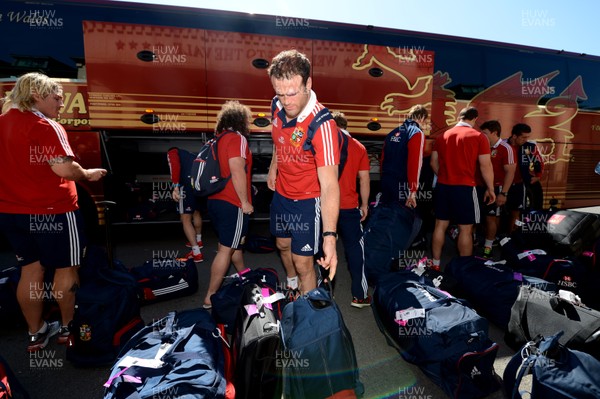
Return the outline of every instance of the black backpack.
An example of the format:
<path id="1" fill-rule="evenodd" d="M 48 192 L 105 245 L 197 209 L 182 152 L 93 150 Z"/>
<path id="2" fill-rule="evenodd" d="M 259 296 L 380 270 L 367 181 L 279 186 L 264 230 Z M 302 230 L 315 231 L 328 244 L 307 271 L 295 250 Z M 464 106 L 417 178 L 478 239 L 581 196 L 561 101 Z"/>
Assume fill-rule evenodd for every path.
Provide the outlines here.
<path id="1" fill-rule="evenodd" d="M 209 196 L 217 193 L 223 190 L 230 179 L 231 175 L 226 177 L 222 176 L 218 156 L 218 149 L 217 145 L 220 138 L 229 133 L 236 133 L 232 131 L 226 131 L 221 134 L 211 139 L 203 145 L 195 160 L 193 161 L 190 173 L 191 185 L 196 196 Z"/>
<path id="2" fill-rule="evenodd" d="M 312 143 L 315 133 L 322 124 L 327 121 L 334 118 L 328 108 L 324 107 L 314 117 L 308 127 L 307 136 L 303 146 L 303 151 L 310 151 L 315 156 L 315 151 Z M 340 128 L 336 128 L 338 134 L 338 138 L 340 146 L 340 162 L 338 172 L 338 180 L 341 176 L 347 160 L 348 150 L 348 145 L 350 138 L 350 136 L 344 133 Z M 277 104 L 276 100 L 273 100 L 271 109 L 273 114 L 275 114 L 277 108 Z"/>

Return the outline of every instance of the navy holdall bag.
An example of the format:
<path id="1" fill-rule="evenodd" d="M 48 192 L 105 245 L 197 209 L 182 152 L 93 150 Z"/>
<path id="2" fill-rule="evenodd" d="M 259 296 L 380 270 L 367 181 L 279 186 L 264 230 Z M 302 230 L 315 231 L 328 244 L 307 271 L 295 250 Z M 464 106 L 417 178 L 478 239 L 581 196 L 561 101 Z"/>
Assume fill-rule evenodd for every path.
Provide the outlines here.
<path id="1" fill-rule="evenodd" d="M 405 360 L 416 365 L 451 397 L 460 398 L 473 398 L 486 396 L 500 388 L 493 366 L 499 346 L 488 338 L 488 322 L 469 307 L 467 303 L 429 285 L 424 278 L 410 272 L 403 271 L 388 274 L 385 279 L 381 279 L 374 293 L 374 316 L 388 343 L 398 349 Z"/>
<path id="2" fill-rule="evenodd" d="M 390 272 L 394 260 L 402 257 L 404 251 L 408 249 L 419 232 L 422 222 L 414 210 L 403 206 L 397 203 L 391 204 L 379 203 L 371 209 L 371 214 L 364 230 L 365 273 L 370 283 L 376 285 L 379 278 Z"/>
<path id="3" fill-rule="evenodd" d="M 533 377 L 530 391 L 527 396 L 532 399 L 595 399 L 600 398 L 600 362 L 587 353 L 569 349 L 559 344 L 562 332 L 547 338 L 539 336 L 534 340 L 529 342 L 519 351 L 512 358 L 506 366 L 503 376 L 505 392 L 508 398 L 521 399 L 520 385 L 523 377 L 531 373 Z"/>
<path id="4" fill-rule="evenodd" d="M 105 384 L 105 399 L 124 399 L 171 398 L 189 399 L 196 398 L 225 398 L 226 382 L 224 375 L 224 355 L 220 331 L 208 312 L 202 308 L 178 312 L 171 312 L 165 317 L 147 326 L 134 336 L 123 349 L 111 371 L 110 377 Z"/>
<path id="5" fill-rule="evenodd" d="M 483 316 L 506 332 L 509 323 L 512 307 L 518 296 L 520 285 L 532 285 L 546 291 L 556 291 L 556 285 L 539 278 L 524 275 L 507 266 L 505 261 L 496 262 L 473 256 L 460 256 L 452 259 L 445 269 L 446 273 L 454 277 L 457 281 L 456 292 L 452 292 L 453 295 L 467 299 Z"/>

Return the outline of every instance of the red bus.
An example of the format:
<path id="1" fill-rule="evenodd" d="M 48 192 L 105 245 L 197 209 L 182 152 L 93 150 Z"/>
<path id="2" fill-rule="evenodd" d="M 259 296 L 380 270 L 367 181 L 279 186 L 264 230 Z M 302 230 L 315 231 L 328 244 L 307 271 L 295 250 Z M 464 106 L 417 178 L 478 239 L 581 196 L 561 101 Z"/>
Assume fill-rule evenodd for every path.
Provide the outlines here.
<path id="1" fill-rule="evenodd" d="M 282 49 L 296 48 L 312 59 L 313 86 L 321 103 L 347 114 L 350 132 L 368 147 L 372 166 L 373 193 L 377 191 L 378 161 L 384 136 L 402 121 L 407 110 L 416 103 L 426 104 L 432 116 L 425 132 L 430 140 L 456 123 L 459 110 L 468 104 L 478 107 L 481 121 L 494 118 L 501 122 L 505 139 L 514 123 L 525 122 L 533 128 L 532 138 L 541 149 L 546 166 L 542 180 L 546 208 L 552 198 L 563 208 L 600 205 L 600 177 L 592 172 L 600 157 L 600 57 L 524 46 L 375 27 L 285 17 L 248 14 L 191 8 L 102 1 L 34 3 L 9 0 L 2 3 L 0 35 L 11 38 L 9 45 L 0 49 L 0 77 L 6 92 L 19 74 L 34 70 L 62 79 L 66 91 L 65 108 L 60 119 L 67 129 L 75 151 L 85 167 L 104 165 L 111 173 L 102 184 L 80 186 L 82 207 L 89 209 L 88 218 L 97 218 L 94 203 L 104 198 L 118 201 L 120 222 L 175 220 L 165 152 L 174 145 L 195 152 L 212 133 L 219 106 L 228 99 L 237 99 L 250 107 L 255 118 L 250 141 L 254 157 L 253 179 L 257 188 L 257 218 L 267 217 L 270 194 L 264 183 L 271 156 L 269 103 L 274 94 L 266 73 L 271 58 Z"/>

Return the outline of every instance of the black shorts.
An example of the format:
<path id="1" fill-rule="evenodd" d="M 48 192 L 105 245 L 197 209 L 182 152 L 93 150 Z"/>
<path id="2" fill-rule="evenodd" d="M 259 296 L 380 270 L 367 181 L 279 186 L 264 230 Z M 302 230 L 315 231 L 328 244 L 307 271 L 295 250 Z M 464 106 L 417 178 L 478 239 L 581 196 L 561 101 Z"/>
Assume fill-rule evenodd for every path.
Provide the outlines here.
<path id="1" fill-rule="evenodd" d="M 434 193 L 434 208 L 436 219 L 451 221 L 460 225 L 472 225 L 480 222 L 480 208 L 476 188 L 472 186 L 448 185 L 437 183 Z"/>
<path id="2" fill-rule="evenodd" d="M 178 210 L 179 214 L 192 214 L 196 211 L 202 211 L 205 206 L 202 202 L 206 202 L 205 197 L 199 197 L 195 196 L 191 185 L 184 184 L 180 188 L 180 199 L 178 203 Z"/>
<path id="3" fill-rule="evenodd" d="M 244 243 L 248 232 L 249 220 L 249 215 L 243 213 L 242 209 L 224 200 L 212 199 L 208 199 L 207 202 L 208 211 L 211 222 L 214 227 L 218 237 L 219 243 L 224 246 L 235 249 L 240 249 Z"/>
<path id="4" fill-rule="evenodd" d="M 506 208 L 511 211 L 521 211 L 525 209 L 526 199 L 526 192 L 525 187 L 523 183 L 512 184 L 508 192 L 508 196 L 506 204 Z"/>
<path id="5" fill-rule="evenodd" d="M 504 206 L 498 206 L 495 202 L 491 204 L 486 204 L 484 201 L 484 196 L 488 188 L 479 186 L 478 185 L 477 190 L 481 215 L 486 216 L 493 216 L 500 217 L 502 213 Z M 497 198 L 501 190 L 501 186 L 494 186 L 494 192 Z"/>
<path id="6" fill-rule="evenodd" d="M 53 269 L 63 268 L 80 265 L 84 252 L 86 244 L 83 232 L 83 223 L 81 213 L 78 210 L 61 214 L 14 214 L 0 213 L 0 230 L 8 239 L 16 255 L 19 266 L 24 266 L 40 260 L 43 267 Z"/>

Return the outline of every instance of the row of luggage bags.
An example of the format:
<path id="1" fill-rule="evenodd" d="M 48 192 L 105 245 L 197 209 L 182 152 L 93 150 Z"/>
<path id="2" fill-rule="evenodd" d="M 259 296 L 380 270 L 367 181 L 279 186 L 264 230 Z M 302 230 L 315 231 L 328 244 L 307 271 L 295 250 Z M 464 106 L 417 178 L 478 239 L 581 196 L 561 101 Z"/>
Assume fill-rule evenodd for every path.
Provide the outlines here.
<path id="1" fill-rule="evenodd" d="M 110 376 L 105 385 L 105 398 L 174 398 L 355 398 L 365 392 L 358 376 L 358 368 L 351 336 L 345 325 L 341 314 L 328 289 L 321 287 L 301 296 L 281 293 L 276 270 L 267 268 L 261 268 L 230 276 L 212 299 L 213 304 L 212 315 L 206 309 L 195 309 L 169 313 L 165 317 L 146 326 L 126 342 L 112 368 Z"/>
<path id="2" fill-rule="evenodd" d="M 428 268 L 426 262 L 411 270 L 402 270 L 378 277 L 374 297 L 374 314 L 380 328 L 390 344 L 398 349 L 405 360 L 416 365 L 452 398 L 475 398 L 487 396 L 503 387 L 507 397 L 520 397 L 519 387 L 523 377 L 529 373 L 533 374 L 530 398 L 599 398 L 600 394 L 600 304 L 600 269 L 596 258 L 600 221 L 596 215 L 589 216 L 561 210 L 559 220 L 570 225 L 562 230 L 555 226 L 553 233 L 560 235 L 543 249 L 528 247 L 522 233 L 502 241 L 502 260 L 494 261 L 473 256 L 453 258 L 442 273 Z M 502 381 L 495 373 L 494 364 L 499 346 L 488 336 L 488 320 L 505 332 L 504 343 L 517 352 L 504 370 Z"/>

